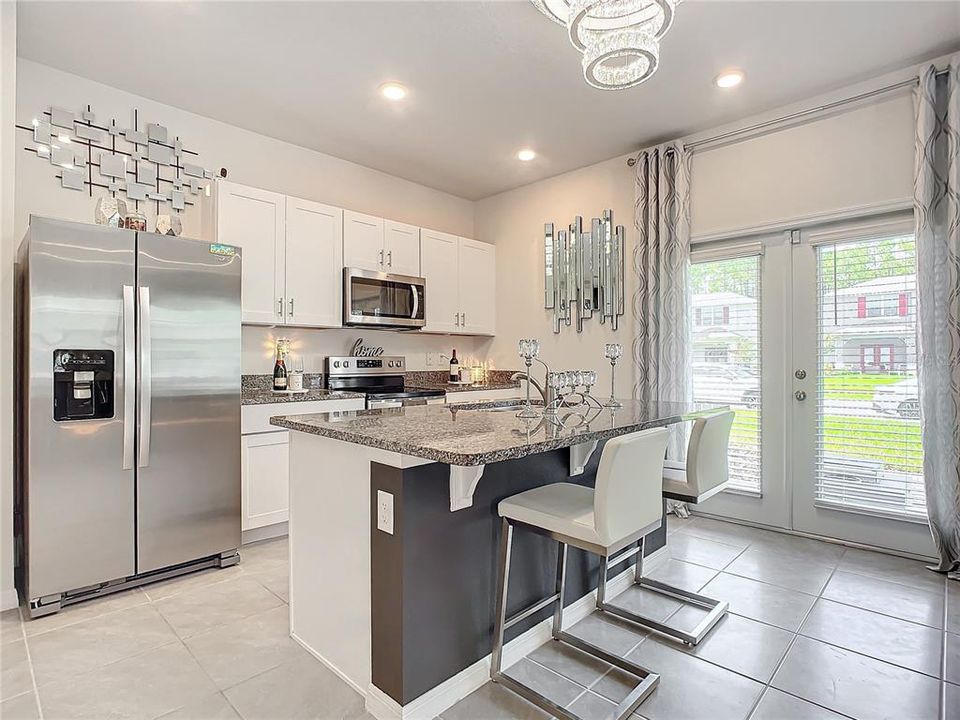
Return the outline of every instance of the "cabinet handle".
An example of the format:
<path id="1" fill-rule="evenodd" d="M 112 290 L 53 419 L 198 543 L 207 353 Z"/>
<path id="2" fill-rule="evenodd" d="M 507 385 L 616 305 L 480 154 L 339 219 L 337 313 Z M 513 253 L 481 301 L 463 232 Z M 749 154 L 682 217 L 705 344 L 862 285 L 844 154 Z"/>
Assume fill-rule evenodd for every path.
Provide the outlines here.
<path id="1" fill-rule="evenodd" d="M 384 251 L 381 249 L 379 252 L 379 264 L 382 266 L 384 263 Z"/>
<path id="2" fill-rule="evenodd" d="M 387 265 L 392 268 L 392 250 L 391 250 L 387 252 Z"/>
<path id="3" fill-rule="evenodd" d="M 455 313 L 455 325 L 459 327 L 460 324 L 459 319 L 459 313 Z"/>
<path id="4" fill-rule="evenodd" d="M 277 312 L 278 316 L 282 317 L 283 315 L 283 298 L 279 296 L 278 301 L 278 307 Z"/>
<path id="5" fill-rule="evenodd" d="M 466 323 L 465 322 L 465 313 L 461 313 L 461 326 L 464 327 L 465 327 Z"/>
<path id="6" fill-rule="evenodd" d="M 294 300 L 292 297 L 289 301 L 289 316 L 293 318 L 294 312 Z"/>

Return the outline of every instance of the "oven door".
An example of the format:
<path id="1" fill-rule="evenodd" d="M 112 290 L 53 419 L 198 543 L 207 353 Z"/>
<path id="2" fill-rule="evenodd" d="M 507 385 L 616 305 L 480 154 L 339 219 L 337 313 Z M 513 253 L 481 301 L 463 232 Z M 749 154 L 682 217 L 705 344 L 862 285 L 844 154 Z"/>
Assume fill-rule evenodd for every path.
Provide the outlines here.
<path id="1" fill-rule="evenodd" d="M 344 268 L 344 297 L 343 301 L 344 325 L 353 326 L 371 326 L 415 329 L 425 326 L 425 282 L 423 278 L 362 270 L 354 268 Z"/>

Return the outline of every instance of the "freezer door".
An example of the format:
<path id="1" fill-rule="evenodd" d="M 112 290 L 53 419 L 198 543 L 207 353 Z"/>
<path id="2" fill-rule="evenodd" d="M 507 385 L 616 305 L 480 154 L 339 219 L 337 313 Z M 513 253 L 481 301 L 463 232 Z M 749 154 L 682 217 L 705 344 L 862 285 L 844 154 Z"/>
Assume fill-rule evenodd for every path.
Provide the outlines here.
<path id="1" fill-rule="evenodd" d="M 25 264 L 21 300 L 24 304 L 20 346 L 24 351 L 23 421 L 24 425 L 23 499 L 25 507 L 26 591 L 30 599 L 57 594 L 134 574 L 134 420 L 133 413 L 135 233 L 99 226 L 33 218 L 21 258 Z M 54 358 L 60 359 L 59 381 L 77 379 L 76 397 L 70 389 L 71 412 L 81 419 L 54 420 Z M 75 373 L 62 369 L 97 356 L 112 358 L 112 382 L 107 386 L 86 383 L 82 368 Z M 95 394 L 98 408 L 110 416 L 82 418 Z"/>
<path id="2" fill-rule="evenodd" d="M 137 543 L 138 569 L 141 573 L 238 548 L 241 534 L 240 435 L 241 318 L 240 314 L 241 258 L 239 249 L 198 241 L 146 233 L 138 233 L 138 328 Z"/>

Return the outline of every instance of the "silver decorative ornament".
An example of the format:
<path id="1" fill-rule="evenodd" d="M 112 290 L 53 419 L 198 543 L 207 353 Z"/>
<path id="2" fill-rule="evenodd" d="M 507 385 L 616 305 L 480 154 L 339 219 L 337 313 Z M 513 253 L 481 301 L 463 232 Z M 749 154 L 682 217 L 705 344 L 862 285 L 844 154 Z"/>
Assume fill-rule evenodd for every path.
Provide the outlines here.
<path id="1" fill-rule="evenodd" d="M 156 232 L 160 234 L 174 236 L 179 236 L 182 231 L 182 225 L 181 218 L 177 215 L 171 215 L 163 214 L 157 216 L 156 227 Z"/>
<path id="2" fill-rule="evenodd" d="M 107 197 L 102 197 L 97 200 L 95 211 L 95 223 L 105 225 L 112 227 L 120 227 L 122 223 L 123 218 L 127 213 L 127 207 L 125 201 L 119 198 Z"/>

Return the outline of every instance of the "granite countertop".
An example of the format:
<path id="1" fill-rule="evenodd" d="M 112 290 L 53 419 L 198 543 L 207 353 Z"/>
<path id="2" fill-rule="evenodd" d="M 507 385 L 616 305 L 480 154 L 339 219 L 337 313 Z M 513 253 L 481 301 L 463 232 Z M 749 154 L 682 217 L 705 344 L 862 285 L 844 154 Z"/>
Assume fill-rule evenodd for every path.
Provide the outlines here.
<path id="1" fill-rule="evenodd" d="M 510 380 L 510 376 L 516 371 L 509 370 L 489 370 L 487 382 L 467 385 L 452 384 L 448 382 L 449 373 L 445 371 L 408 371 L 405 375 L 405 388 L 439 389 L 449 393 L 519 388 L 519 382 Z"/>
<path id="2" fill-rule="evenodd" d="M 628 399 L 622 408 L 615 410 L 597 408 L 587 410 L 582 418 L 566 410 L 558 414 L 564 424 L 542 418 L 527 420 L 517 418 L 515 408 L 492 410 L 502 402 L 472 409 L 453 406 L 435 405 L 272 417 L 270 421 L 275 426 L 459 466 L 473 466 L 514 459 L 582 443 L 602 440 L 647 428 L 672 424 L 694 417 L 701 411 L 718 409 L 714 406 L 659 402 L 651 407 Z"/>
<path id="3" fill-rule="evenodd" d="M 323 387 L 322 375 L 307 373 L 304 377 L 304 385 L 306 392 L 293 394 L 289 393 L 277 393 L 272 390 L 272 375 L 243 375 L 241 385 L 241 405 L 253 405 L 264 404 L 353 399 L 364 399 L 365 395 L 360 393 L 341 391 L 329 391 Z"/>

